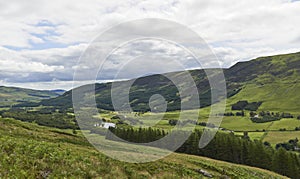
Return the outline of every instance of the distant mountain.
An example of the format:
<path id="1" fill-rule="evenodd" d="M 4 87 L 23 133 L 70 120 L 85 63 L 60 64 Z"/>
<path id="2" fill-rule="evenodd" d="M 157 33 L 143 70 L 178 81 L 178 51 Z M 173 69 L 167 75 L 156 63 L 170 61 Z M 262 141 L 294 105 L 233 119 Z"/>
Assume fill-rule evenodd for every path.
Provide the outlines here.
<path id="1" fill-rule="evenodd" d="M 294 53 L 292 54 L 278 55 L 274 56 L 262 57 L 249 61 L 243 62 L 239 62 L 233 66 L 227 69 L 223 69 L 226 80 L 228 100 L 229 104 L 242 100 L 247 100 L 255 102 L 259 101 L 262 102 L 261 109 L 297 111 L 300 106 L 300 97 L 299 92 L 300 86 L 299 82 L 300 72 L 300 53 Z M 148 111 L 149 107 L 148 103 L 150 97 L 154 94 L 160 94 L 165 97 L 168 104 L 168 110 L 176 110 L 180 109 L 180 103 L 188 101 L 188 99 L 180 99 L 176 86 L 168 79 L 162 75 L 151 75 L 136 79 L 131 88 L 129 98 L 130 106 L 136 111 Z M 201 108 L 211 104 L 211 89 L 204 70 L 193 70 L 189 71 L 197 86 L 200 97 Z M 99 108 L 113 110 L 111 99 L 111 83 L 95 84 L 96 101 Z M 47 106 L 53 106 L 72 107 L 72 91 L 68 91 L 62 95 L 55 98 L 42 100 L 40 104 Z M 83 100 L 90 97 L 89 85 L 85 85 L 75 89 L 81 89 L 85 94 Z M 175 77 L 179 77 L 183 72 L 175 72 L 167 74 Z M 185 84 L 185 80 L 182 80 L 181 84 Z M 124 106 L 129 105 L 124 103 Z M 121 84 L 124 82 L 118 82 Z"/>
<path id="2" fill-rule="evenodd" d="M 10 87 L 0 86 L 0 107 L 9 107 L 12 105 L 17 105 L 23 103 L 29 103 L 27 102 L 33 103 L 37 103 L 44 99 L 47 99 L 56 97 L 60 95 L 61 94 L 58 93 L 62 91 L 56 91 L 40 90 L 36 90 L 21 88 L 14 87 Z"/>
<path id="3" fill-rule="evenodd" d="M 50 91 L 58 94 L 61 95 L 66 92 L 66 90 L 60 89 L 56 89 L 54 90 L 50 90 Z"/>

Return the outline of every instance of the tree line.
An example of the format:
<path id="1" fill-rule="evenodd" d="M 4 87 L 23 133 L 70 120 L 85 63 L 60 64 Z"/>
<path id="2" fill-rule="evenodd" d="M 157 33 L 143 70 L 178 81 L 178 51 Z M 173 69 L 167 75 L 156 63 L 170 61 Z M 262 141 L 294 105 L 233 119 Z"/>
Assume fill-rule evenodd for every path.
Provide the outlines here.
<path id="1" fill-rule="evenodd" d="M 54 109 L 44 109 L 40 111 L 27 111 L 23 109 L 10 109 L 12 110 L 1 111 L 0 114 L 3 117 L 10 118 L 14 118 L 14 119 L 26 122 L 33 122 L 39 125 L 58 128 L 63 129 L 79 129 L 77 122 L 74 116 L 70 115 L 69 116 L 66 112 L 62 112 L 56 111 L 57 112 L 51 111 Z"/>
<path id="2" fill-rule="evenodd" d="M 248 101 L 244 100 L 240 101 L 238 101 L 238 102 L 232 105 L 231 109 L 234 110 L 244 110 L 255 111 L 261 106 L 262 102 L 255 102 L 249 103 Z"/>
<path id="3" fill-rule="evenodd" d="M 275 149 L 265 143 L 256 140 L 252 141 L 246 138 L 242 138 L 238 137 L 233 134 L 229 134 L 218 132 L 211 142 L 206 147 L 201 149 L 198 147 L 198 143 L 202 135 L 203 131 L 199 130 L 195 130 L 179 149 L 178 147 L 177 152 L 208 157 L 215 159 L 220 160 L 257 167 L 273 171 L 292 178 L 300 178 L 300 158 L 296 153 L 289 152 L 282 147 Z M 145 143 L 157 140 L 168 134 L 168 133 L 161 129 L 145 128 L 134 129 L 132 128 L 109 128 L 111 133 L 107 133 L 106 138 L 110 140 L 119 140 L 111 134 L 113 134 L 127 141 L 139 143 Z M 172 139 L 175 143 L 176 138 Z M 169 149 L 166 144 L 166 149 Z"/>

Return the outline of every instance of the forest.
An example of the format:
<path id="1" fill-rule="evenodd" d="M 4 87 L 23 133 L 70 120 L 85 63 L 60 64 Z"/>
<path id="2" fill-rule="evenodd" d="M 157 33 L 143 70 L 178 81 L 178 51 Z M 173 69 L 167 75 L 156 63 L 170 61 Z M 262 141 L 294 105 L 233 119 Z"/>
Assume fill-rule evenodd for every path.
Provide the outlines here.
<path id="1" fill-rule="evenodd" d="M 237 137 L 232 134 L 227 134 L 219 132 L 217 134 L 213 139 L 206 147 L 201 149 L 198 147 L 200 138 L 204 131 L 195 130 L 186 141 L 176 152 L 195 155 L 204 156 L 215 159 L 220 160 L 257 167 L 273 171 L 292 178 L 300 178 L 300 159 L 298 154 L 288 151 L 282 146 L 278 145 L 275 149 L 271 147 L 269 143 L 256 140 L 252 141 L 247 138 L 246 136 L 242 138 Z M 157 140 L 168 134 L 166 131 L 152 128 L 141 128 L 137 129 L 129 128 L 110 128 L 111 133 L 107 133 L 106 139 L 119 141 L 116 136 L 130 142 L 142 143 L 146 143 Z M 299 140 L 294 140 L 296 144 Z M 159 146 L 164 146 L 164 144 L 163 143 Z M 167 149 L 169 145 L 165 145 Z M 176 141 L 176 138 L 172 139 Z"/>

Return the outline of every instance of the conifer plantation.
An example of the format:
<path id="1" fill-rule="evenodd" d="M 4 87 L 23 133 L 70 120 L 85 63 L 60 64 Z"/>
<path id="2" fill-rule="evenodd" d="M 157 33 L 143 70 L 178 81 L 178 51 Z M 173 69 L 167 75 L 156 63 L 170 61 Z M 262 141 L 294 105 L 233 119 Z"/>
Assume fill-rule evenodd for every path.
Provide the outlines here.
<path id="1" fill-rule="evenodd" d="M 275 149 L 263 142 L 256 140 L 252 141 L 246 138 L 239 138 L 232 134 L 227 134 L 219 132 L 216 135 L 213 139 L 205 148 L 199 149 L 199 143 L 198 143 L 203 132 L 199 130 L 195 130 L 188 139 L 176 152 L 195 155 L 203 156 L 219 160 L 252 166 L 270 170 L 289 177 L 296 179 L 300 177 L 300 159 L 298 154 L 286 151 L 284 148 Z M 113 135 L 107 132 L 106 139 L 115 140 L 119 140 L 114 135 L 115 135 L 126 141 L 138 143 L 148 143 L 159 139 L 168 134 L 163 130 L 148 128 L 141 128 L 137 129 L 129 128 L 109 128 Z M 176 138 L 172 139 L 176 141 Z M 163 142 L 162 144 L 159 146 L 163 146 Z"/>

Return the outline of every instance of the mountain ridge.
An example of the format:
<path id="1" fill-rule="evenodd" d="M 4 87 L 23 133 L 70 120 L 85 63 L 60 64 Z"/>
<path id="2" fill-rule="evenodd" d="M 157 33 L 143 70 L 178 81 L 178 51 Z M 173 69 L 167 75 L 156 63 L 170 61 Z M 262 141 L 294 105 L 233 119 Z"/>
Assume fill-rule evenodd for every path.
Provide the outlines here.
<path id="1" fill-rule="evenodd" d="M 247 91 L 247 85 L 251 84 L 262 88 L 269 84 L 275 84 L 279 83 L 294 84 L 298 87 L 298 83 L 300 75 L 300 52 L 297 53 L 283 54 L 272 56 L 259 57 L 249 61 L 239 62 L 229 68 L 222 69 L 226 80 L 227 92 L 227 97 L 230 98 L 246 90 Z M 180 99 L 178 95 L 178 90 L 174 84 L 163 75 L 179 75 L 183 72 L 172 72 L 162 75 L 156 74 L 148 76 L 144 76 L 140 78 L 128 80 L 134 82 L 131 88 L 129 97 L 130 105 L 135 111 L 149 111 L 150 109 L 148 105 L 149 99 L 153 94 L 160 94 L 165 97 L 165 98 L 168 103 L 168 110 L 171 111 L 180 109 L 180 101 L 186 99 Z M 188 70 L 197 85 L 201 107 L 205 107 L 211 105 L 211 90 L 204 69 Z M 107 83 L 96 83 L 95 86 L 96 102 L 98 107 L 102 109 L 113 110 L 110 93 L 112 82 Z M 88 84 L 68 91 L 62 95 L 54 98 L 41 100 L 37 105 L 51 106 L 72 107 L 72 90 L 88 88 L 94 84 Z M 251 99 L 244 95 L 244 97 L 249 98 L 250 102 L 257 99 Z M 268 89 L 266 89 L 268 94 L 272 92 Z M 88 91 L 87 90 L 85 96 L 89 96 Z M 283 86 L 279 86 L 278 90 L 284 87 Z M 242 100 L 243 97 L 240 99 L 233 98 L 237 100 Z M 122 83 L 125 81 L 115 82 L 118 83 Z M 275 100 L 273 99 L 269 99 L 264 97 L 269 100 Z M 263 97 L 262 101 L 265 101 Z"/>
<path id="2" fill-rule="evenodd" d="M 37 103 L 41 100 L 43 99 L 47 99 L 59 96 L 60 94 L 55 91 L 47 90 L 37 90 L 26 88 L 14 87 L 0 86 L 0 107 L 8 107 L 26 102 Z"/>

